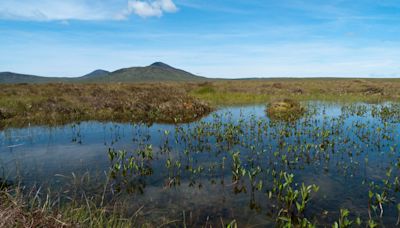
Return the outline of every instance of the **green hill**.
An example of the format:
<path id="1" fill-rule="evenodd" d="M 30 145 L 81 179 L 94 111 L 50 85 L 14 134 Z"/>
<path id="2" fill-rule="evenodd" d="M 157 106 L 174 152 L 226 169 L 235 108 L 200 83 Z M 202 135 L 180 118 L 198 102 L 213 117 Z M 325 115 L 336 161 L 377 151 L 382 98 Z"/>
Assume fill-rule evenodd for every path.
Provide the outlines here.
<path id="1" fill-rule="evenodd" d="M 149 66 L 143 67 L 138 67 L 126 68 L 118 70 L 102 76 L 94 77 L 87 77 L 81 81 L 88 82 L 141 82 L 164 81 L 192 81 L 205 80 L 206 78 L 194 75 L 188 72 L 178 69 L 172 67 L 166 64 L 160 62 L 156 62 Z"/>
<path id="2" fill-rule="evenodd" d="M 109 75 L 110 73 L 111 72 L 107 71 L 99 69 L 100 70 L 96 70 L 77 79 L 85 80 L 83 79 L 94 78 L 101 77 Z"/>
<path id="3" fill-rule="evenodd" d="M 13 73 L 9 72 L 0 73 L 0 84 L 31 83 L 49 83 L 60 82 L 83 83 L 97 83 L 120 82 L 130 83 L 141 82 L 155 82 L 178 81 L 196 81 L 207 80 L 207 78 L 194 75 L 190 73 L 170 66 L 161 62 L 157 62 L 145 67 L 134 67 L 121 69 L 113 72 L 109 72 L 104 70 L 96 70 L 88 74 L 81 77 L 69 78 L 45 77 Z"/>
<path id="4" fill-rule="evenodd" d="M 48 77 L 37 76 L 31 75 L 21 74 L 9 72 L 0 72 L 0 84 L 7 84 L 28 83 L 48 83 L 63 82 L 67 82 L 72 80 L 69 78 Z"/>

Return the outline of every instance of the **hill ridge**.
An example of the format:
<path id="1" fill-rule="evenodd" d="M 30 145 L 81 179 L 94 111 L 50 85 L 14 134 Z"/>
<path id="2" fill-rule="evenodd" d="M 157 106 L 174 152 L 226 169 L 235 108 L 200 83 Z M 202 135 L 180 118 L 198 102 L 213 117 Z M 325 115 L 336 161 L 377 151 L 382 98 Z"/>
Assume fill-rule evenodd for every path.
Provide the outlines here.
<path id="1" fill-rule="evenodd" d="M 48 77 L 24 74 L 20 74 L 12 72 L 0 72 L 0 84 L 32 83 L 30 84 L 41 83 L 68 82 L 83 83 L 96 83 L 119 82 L 133 83 L 138 82 L 151 82 L 174 81 L 194 81 L 205 80 L 205 77 L 198 76 L 191 73 L 171 66 L 162 62 L 155 62 L 150 65 L 142 67 L 132 67 L 119 69 L 111 72 L 101 69 L 95 70 L 83 76 L 66 78 L 68 77 Z"/>

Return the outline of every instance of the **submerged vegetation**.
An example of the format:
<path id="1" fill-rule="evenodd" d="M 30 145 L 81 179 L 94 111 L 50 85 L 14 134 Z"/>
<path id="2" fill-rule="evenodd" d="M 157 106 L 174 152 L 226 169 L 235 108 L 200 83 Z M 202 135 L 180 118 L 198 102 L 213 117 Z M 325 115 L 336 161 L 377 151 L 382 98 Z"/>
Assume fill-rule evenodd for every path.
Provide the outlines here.
<path id="1" fill-rule="evenodd" d="M 111 144 L 105 143 L 109 149 L 102 154 L 107 161 L 104 167 L 105 177 L 97 176 L 95 172 L 76 174 L 70 176 L 56 175 L 54 182 L 58 185 L 44 194 L 37 186 L 34 194 L 25 187 L 23 198 L 14 193 L 9 194 L 12 203 L 18 199 L 26 199 L 18 204 L 18 214 L 30 218 L 34 215 L 44 219 L 56 219 L 67 225 L 93 226 L 146 226 L 150 227 L 167 226 L 225 226 L 229 224 L 289 227 L 346 227 L 357 226 L 362 227 L 395 226 L 399 220 L 400 175 L 399 138 L 400 111 L 398 103 L 391 103 L 371 105 L 361 104 L 343 105 L 331 110 L 331 106 L 319 103 L 307 103 L 302 117 L 294 121 L 271 121 L 265 115 L 263 106 L 260 115 L 250 112 L 218 112 L 204 120 L 189 124 L 159 125 L 151 127 L 138 123 L 130 125 L 131 136 L 127 138 L 131 143 L 128 149 L 118 148 L 118 141 L 123 140 L 123 135 L 116 135 Z M 21 176 L 21 184 L 28 180 Z M 16 209 L 6 205 L 5 209 Z"/>

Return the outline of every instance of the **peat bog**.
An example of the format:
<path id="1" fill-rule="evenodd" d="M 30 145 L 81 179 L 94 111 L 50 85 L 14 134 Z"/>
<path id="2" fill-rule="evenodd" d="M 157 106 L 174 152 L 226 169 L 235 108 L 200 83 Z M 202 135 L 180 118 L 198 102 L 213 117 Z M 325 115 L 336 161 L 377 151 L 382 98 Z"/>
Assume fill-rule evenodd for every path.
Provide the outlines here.
<path id="1" fill-rule="evenodd" d="M 324 84 L 325 80 L 309 80 L 300 80 L 186 83 L 89 85 L 60 84 L 48 85 L 6 85 L 0 91 L 0 114 L 4 128 L 0 133 L 0 164 L 3 183 L 1 193 L 0 220 L 22 227 L 40 223 L 45 226 L 175 227 L 254 227 L 398 227 L 400 214 L 400 156 L 399 152 L 400 134 L 400 111 L 398 82 L 348 79 Z"/>
<path id="2" fill-rule="evenodd" d="M 180 87 L 161 83 L 159 84 L 144 84 L 140 85 L 128 84 L 63 84 L 11 85 L 0 85 L 0 126 L 4 127 L 19 127 L 29 125 L 57 125 L 79 121 L 89 120 L 108 121 L 131 122 L 167 122 L 171 123 L 178 122 L 186 122 L 195 120 L 211 112 L 212 108 L 208 104 L 190 96 Z"/>

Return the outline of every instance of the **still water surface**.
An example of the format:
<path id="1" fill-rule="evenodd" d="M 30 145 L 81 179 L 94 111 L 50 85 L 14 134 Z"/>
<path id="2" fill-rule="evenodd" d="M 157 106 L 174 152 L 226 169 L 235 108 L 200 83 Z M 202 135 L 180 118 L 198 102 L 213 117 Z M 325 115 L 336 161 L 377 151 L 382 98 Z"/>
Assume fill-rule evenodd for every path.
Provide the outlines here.
<path id="1" fill-rule="evenodd" d="M 368 220 L 368 193 L 372 188 L 369 184 L 373 182 L 380 188 L 373 190 L 381 193 L 385 187 L 383 179 L 393 183 L 387 191 L 390 199 L 384 206 L 384 217 L 379 219 L 379 209 L 372 215 L 377 222 L 388 227 L 395 226 L 398 214 L 396 207 L 400 200 L 395 181 L 400 174 L 400 162 L 399 143 L 400 125 L 396 114 L 383 118 L 381 108 L 392 104 L 371 105 L 367 104 L 344 105 L 312 102 L 306 104 L 308 112 L 298 120 L 291 122 L 270 120 L 265 111 L 265 106 L 230 107 L 221 109 L 197 122 L 177 125 L 156 124 L 152 125 L 90 122 L 85 122 L 57 127 L 30 127 L 22 129 L 8 129 L 0 132 L 0 175 L 5 179 L 20 183 L 28 188 L 49 188 L 60 191 L 72 188 L 72 176 L 87 178 L 78 186 L 91 194 L 102 192 L 101 183 L 108 183 L 110 190 L 108 200 L 118 197 L 128 203 L 127 214 L 131 215 L 140 208 L 138 222 L 151 221 L 159 225 L 161 221 L 183 220 L 190 225 L 199 225 L 228 223 L 234 219 L 241 225 L 274 226 L 277 204 L 266 196 L 271 187 L 271 170 L 294 173 L 296 183 L 315 184 L 321 188 L 313 195 L 305 214 L 308 219 L 320 225 L 330 224 L 338 219 L 340 208 L 350 209 L 352 218 L 359 217 Z M 233 178 L 235 166 L 233 157 L 235 153 L 239 154 L 241 167 L 248 171 L 238 180 Z M 131 165 L 124 174 L 121 168 L 117 169 L 118 164 L 129 166 L 128 161 L 135 161 L 135 169 Z M 151 155 L 143 155 L 142 151 L 151 151 Z M 122 159 L 119 151 L 127 151 Z M 251 179 L 249 173 L 255 171 L 255 175 Z M 109 150 L 116 156 L 112 159 Z"/>

